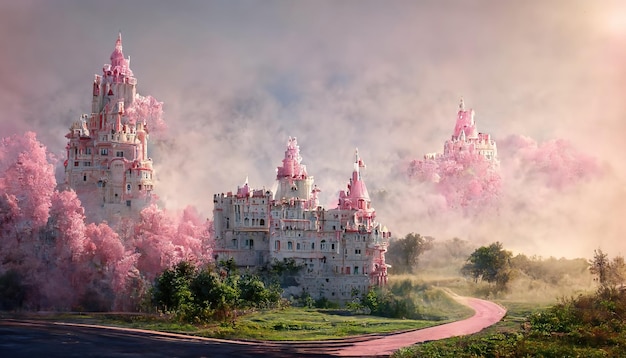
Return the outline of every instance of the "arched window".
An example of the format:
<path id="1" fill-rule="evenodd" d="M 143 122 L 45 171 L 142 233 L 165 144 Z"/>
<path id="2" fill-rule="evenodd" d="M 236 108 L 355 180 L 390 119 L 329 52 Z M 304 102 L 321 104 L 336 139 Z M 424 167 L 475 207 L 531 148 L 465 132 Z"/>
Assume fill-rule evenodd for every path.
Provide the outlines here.
<path id="1" fill-rule="evenodd" d="M 315 244 L 313 241 L 311 244 L 311 250 L 315 250 Z"/>
<path id="2" fill-rule="evenodd" d="M 293 243 L 290 241 L 288 241 L 287 245 L 288 245 L 287 249 L 289 250 L 293 250 Z"/>
<path id="3" fill-rule="evenodd" d="M 321 246 L 320 244 L 321 251 L 326 251 L 327 249 L 327 247 L 326 240 L 322 240 L 321 242 Z"/>
<path id="4" fill-rule="evenodd" d="M 265 221 L 264 219 L 260 219 L 259 224 L 261 226 L 265 226 Z"/>

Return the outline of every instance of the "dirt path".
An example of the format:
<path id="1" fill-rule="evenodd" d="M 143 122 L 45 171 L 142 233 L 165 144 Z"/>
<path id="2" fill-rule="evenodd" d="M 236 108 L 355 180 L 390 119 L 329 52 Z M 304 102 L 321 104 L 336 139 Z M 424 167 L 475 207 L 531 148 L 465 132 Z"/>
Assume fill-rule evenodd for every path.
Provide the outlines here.
<path id="1" fill-rule="evenodd" d="M 474 309 L 476 314 L 467 319 L 411 332 L 398 334 L 363 342 L 359 342 L 349 347 L 343 348 L 333 353 L 341 356 L 384 356 L 389 355 L 400 348 L 423 342 L 465 335 L 475 333 L 500 321 L 506 313 L 506 309 L 492 302 L 475 298 L 466 297 L 462 297 L 451 294 L 457 301 Z"/>

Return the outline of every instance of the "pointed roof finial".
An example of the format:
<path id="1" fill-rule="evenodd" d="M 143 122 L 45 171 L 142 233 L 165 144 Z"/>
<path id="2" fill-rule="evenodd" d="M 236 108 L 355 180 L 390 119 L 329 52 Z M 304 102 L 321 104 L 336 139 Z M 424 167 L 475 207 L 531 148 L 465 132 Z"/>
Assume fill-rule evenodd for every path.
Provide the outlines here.
<path id="1" fill-rule="evenodd" d="M 116 42 L 116 50 L 122 51 L 122 36 L 121 32 L 122 31 L 118 32 L 118 36 Z"/>
<path id="2" fill-rule="evenodd" d="M 462 111 L 466 110 L 465 109 L 464 100 L 462 96 L 460 99 L 459 109 Z"/>

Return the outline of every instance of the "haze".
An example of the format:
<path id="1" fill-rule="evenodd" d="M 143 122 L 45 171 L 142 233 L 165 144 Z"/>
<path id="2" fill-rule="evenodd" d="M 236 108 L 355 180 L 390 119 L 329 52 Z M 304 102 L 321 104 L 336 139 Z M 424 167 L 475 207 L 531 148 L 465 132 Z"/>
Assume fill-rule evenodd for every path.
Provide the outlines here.
<path id="1" fill-rule="evenodd" d="M 67 127 L 90 109 L 91 81 L 112 52 L 118 31 L 122 32 L 125 56 L 131 56 L 131 67 L 138 80 L 138 92 L 162 100 L 169 131 L 167 138 L 153 138 L 151 153 L 159 179 L 157 192 L 166 208 L 178 209 L 195 204 L 205 216 L 212 217 L 212 194 L 234 190 L 248 177 L 250 186 L 271 188 L 288 136 L 297 136 L 304 162 L 321 190 L 324 205 L 335 206 L 337 192 L 347 184 L 356 146 L 367 165 L 366 181 L 379 217 L 398 237 L 412 231 L 446 240 L 456 236 L 480 244 L 498 240 L 513 251 L 546 256 L 590 257 L 595 247 L 616 255 L 625 253 L 626 165 L 623 159 L 626 116 L 626 6 L 620 1 L 392 1 L 293 2 L 281 1 L 190 1 L 179 3 L 164 1 L 0 1 L 0 132 L 2 137 L 30 130 L 53 152 L 63 159 Z M 504 186 L 498 209 L 468 215 L 441 207 L 441 198 L 426 185 L 409 181 L 403 169 L 412 159 L 421 159 L 424 153 L 442 151 L 443 142 L 451 135 L 460 96 L 475 111 L 479 130 L 490 134 L 498 141 Z M 522 137 L 537 143 L 537 155 L 523 156 L 518 143 Z M 566 155 L 541 156 L 555 151 L 541 145 L 557 140 L 564 145 Z M 555 186 L 553 177 L 564 178 Z M 62 181 L 62 168 L 56 174 Z"/>

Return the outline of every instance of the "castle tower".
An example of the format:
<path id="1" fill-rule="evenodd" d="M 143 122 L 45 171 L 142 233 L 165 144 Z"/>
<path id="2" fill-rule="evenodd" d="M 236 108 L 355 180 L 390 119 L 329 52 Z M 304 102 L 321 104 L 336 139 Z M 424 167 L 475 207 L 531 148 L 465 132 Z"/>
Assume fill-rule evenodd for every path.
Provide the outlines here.
<path id="1" fill-rule="evenodd" d="M 282 161 L 282 166 L 277 167 L 276 183 L 277 187 L 274 199 L 278 201 L 283 200 L 294 200 L 303 202 L 303 207 L 307 209 L 318 207 L 318 192 L 320 191 L 317 187 L 313 186 L 314 178 L 308 175 L 305 165 L 301 164 L 302 160 L 296 138 L 289 137 L 283 160 Z"/>
<path id="2" fill-rule="evenodd" d="M 130 67 L 130 58 L 124 58 L 121 34 L 119 34 L 109 62 L 103 66 L 102 75 L 95 75 L 92 87 L 91 115 L 85 114 L 70 126 L 70 132 L 65 136 L 69 139 L 66 149 L 65 172 L 66 176 L 65 181 L 66 186 L 75 190 L 85 207 L 88 218 L 95 220 L 101 219 L 112 220 L 118 215 L 125 215 L 139 211 L 152 199 L 154 173 L 152 161 L 148 156 L 148 131 L 146 120 L 136 108 L 136 89 L 137 81 Z"/>

